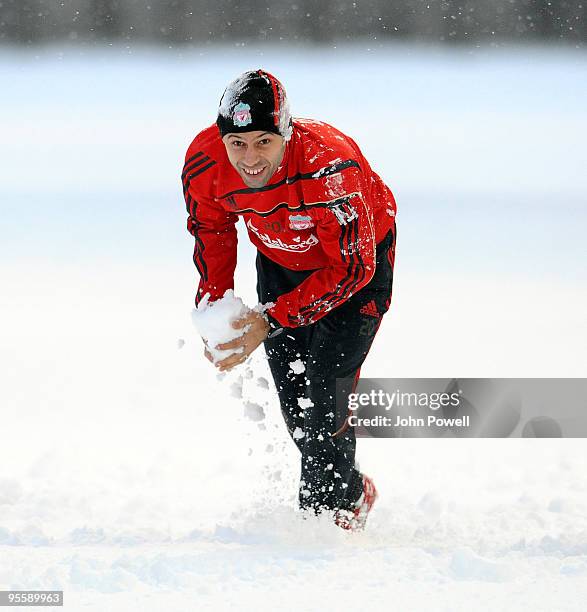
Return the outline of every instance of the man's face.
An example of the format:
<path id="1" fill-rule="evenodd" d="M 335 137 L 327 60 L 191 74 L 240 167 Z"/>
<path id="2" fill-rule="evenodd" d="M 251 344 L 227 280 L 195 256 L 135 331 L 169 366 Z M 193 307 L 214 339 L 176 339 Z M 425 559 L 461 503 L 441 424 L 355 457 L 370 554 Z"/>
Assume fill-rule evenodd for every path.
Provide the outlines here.
<path id="1" fill-rule="evenodd" d="M 248 187 L 257 188 L 265 186 L 278 168 L 283 158 L 285 147 L 285 141 L 283 137 L 274 133 L 259 131 L 253 131 L 242 133 L 228 133 L 222 138 L 230 162 Z"/>

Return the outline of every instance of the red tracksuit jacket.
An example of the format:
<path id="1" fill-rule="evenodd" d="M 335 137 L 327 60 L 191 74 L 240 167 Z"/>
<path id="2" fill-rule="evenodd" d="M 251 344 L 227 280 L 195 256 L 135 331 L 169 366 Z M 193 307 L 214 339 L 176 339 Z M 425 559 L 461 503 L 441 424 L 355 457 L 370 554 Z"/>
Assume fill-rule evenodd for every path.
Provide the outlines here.
<path id="1" fill-rule="evenodd" d="M 287 143 L 281 165 L 265 187 L 249 189 L 229 162 L 216 123 L 199 133 L 188 148 L 182 178 L 188 216 L 187 230 L 195 237 L 194 262 L 201 276 L 195 304 L 208 292 L 214 301 L 233 287 L 237 255 L 237 234 L 235 224 L 239 216 L 243 217 L 250 239 L 260 252 L 280 265 L 292 270 L 316 270 L 308 278 L 292 291 L 279 297 L 268 313 L 283 326 L 292 327 L 313 323 L 361 289 L 372 278 L 375 268 L 375 246 L 395 225 L 396 204 L 391 191 L 371 168 L 354 141 L 330 125 L 315 120 L 293 119 L 293 136 Z"/>

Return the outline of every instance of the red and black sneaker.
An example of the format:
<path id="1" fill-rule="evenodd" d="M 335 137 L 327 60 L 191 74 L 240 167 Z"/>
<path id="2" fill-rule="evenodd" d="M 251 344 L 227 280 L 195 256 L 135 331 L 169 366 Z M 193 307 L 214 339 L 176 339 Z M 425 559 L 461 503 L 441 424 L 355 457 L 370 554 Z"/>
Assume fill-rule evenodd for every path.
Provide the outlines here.
<path id="1" fill-rule="evenodd" d="M 373 506 L 378 496 L 378 494 L 372 479 L 367 476 L 363 475 L 363 492 L 357 501 L 353 510 L 337 510 L 335 517 L 335 523 L 343 529 L 353 531 L 359 531 L 365 528 L 367 517 Z"/>

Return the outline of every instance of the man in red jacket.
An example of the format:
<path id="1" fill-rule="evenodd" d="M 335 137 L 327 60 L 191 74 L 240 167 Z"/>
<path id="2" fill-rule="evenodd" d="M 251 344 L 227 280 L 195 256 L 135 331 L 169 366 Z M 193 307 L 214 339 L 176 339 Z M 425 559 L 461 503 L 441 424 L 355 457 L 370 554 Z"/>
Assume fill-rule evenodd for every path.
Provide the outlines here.
<path id="1" fill-rule="evenodd" d="M 243 218 L 251 241 L 257 248 L 257 291 L 260 302 L 271 305 L 263 315 L 252 311 L 236 325 L 249 328 L 242 336 L 217 348 L 241 350 L 216 364 L 222 372 L 244 361 L 263 342 L 289 433 L 301 453 L 300 507 L 318 514 L 330 510 L 336 523 L 345 529 L 361 529 L 377 495 L 373 482 L 355 468 L 355 435 L 347 421 L 346 396 L 355 388 L 361 367 L 391 300 L 396 234 L 395 220 L 396 206 L 392 193 L 370 166 L 353 139 L 320 120 L 292 119 L 284 87 L 274 76 L 262 70 L 245 72 L 228 86 L 222 97 L 216 123 L 199 133 L 188 148 L 182 178 L 188 214 L 188 230 L 195 237 L 194 262 L 200 275 L 196 304 L 208 293 L 212 302 L 233 287 L 237 253 L 236 220 Z"/>

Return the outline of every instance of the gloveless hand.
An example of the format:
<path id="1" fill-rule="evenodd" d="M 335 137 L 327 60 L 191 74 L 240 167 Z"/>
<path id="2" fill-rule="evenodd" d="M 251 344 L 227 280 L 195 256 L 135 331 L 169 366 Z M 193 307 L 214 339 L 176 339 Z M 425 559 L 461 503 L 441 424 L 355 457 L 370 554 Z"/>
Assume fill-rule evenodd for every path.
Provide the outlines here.
<path id="1" fill-rule="evenodd" d="M 217 345 L 216 348 L 220 350 L 234 350 L 242 347 L 242 351 L 233 354 L 215 364 L 220 371 L 226 371 L 231 369 L 236 365 L 243 363 L 260 344 L 266 339 L 270 329 L 269 323 L 261 314 L 255 311 L 251 311 L 243 317 L 232 323 L 232 327 L 236 329 L 241 329 L 246 326 L 250 325 L 249 329 L 240 336 L 228 342 Z"/>

